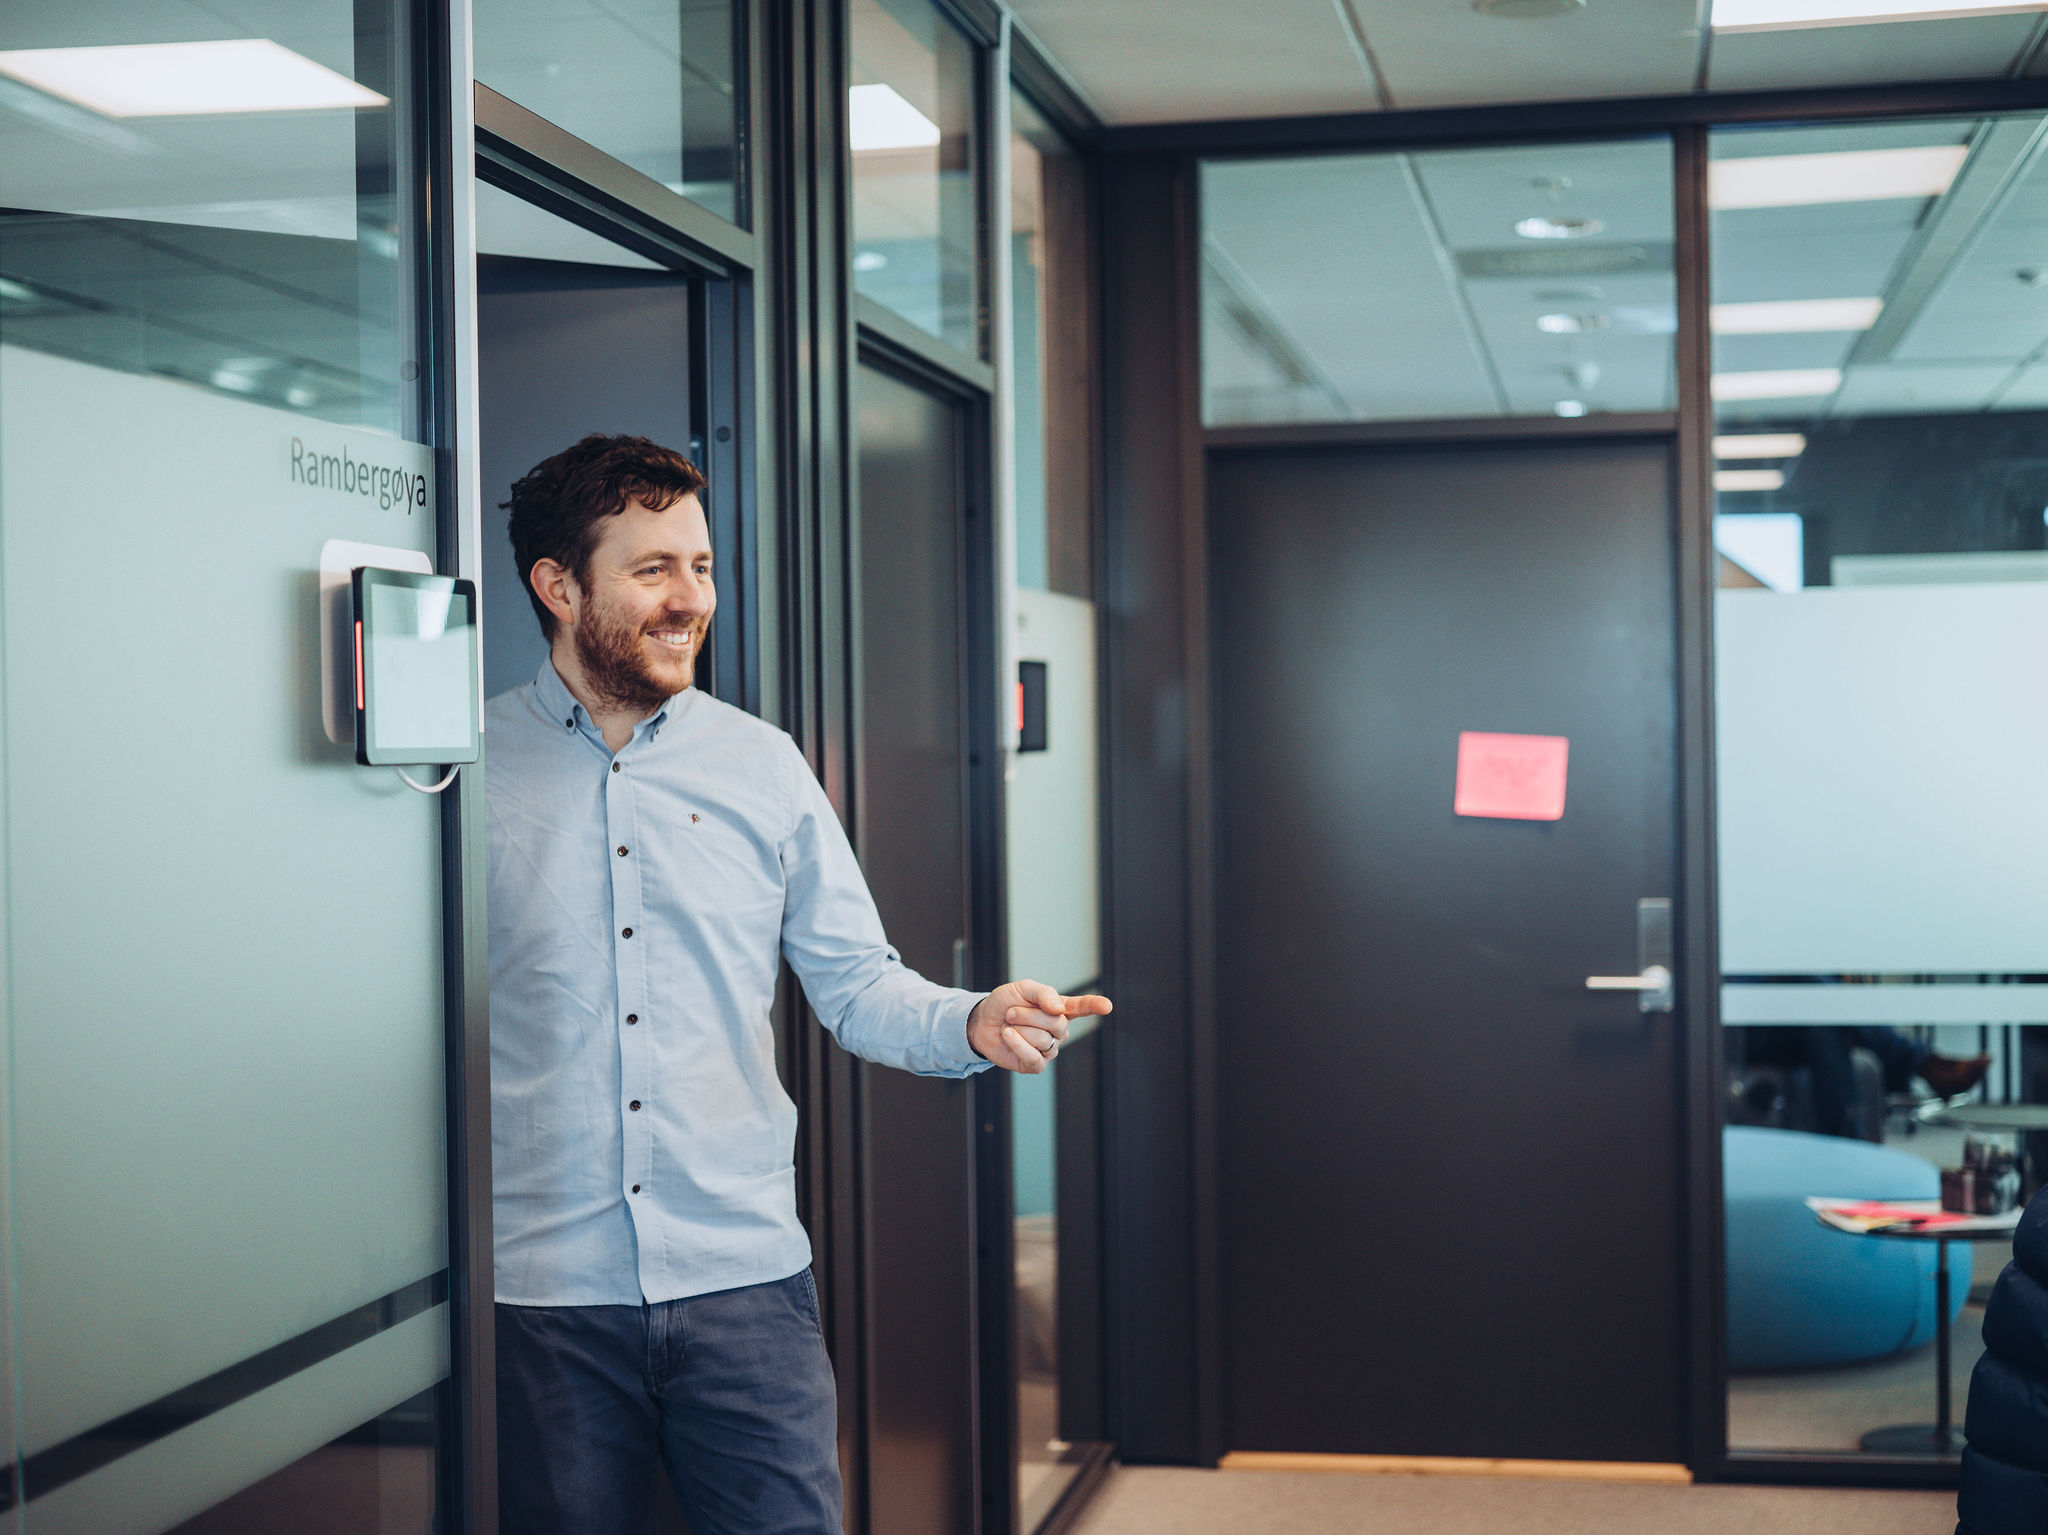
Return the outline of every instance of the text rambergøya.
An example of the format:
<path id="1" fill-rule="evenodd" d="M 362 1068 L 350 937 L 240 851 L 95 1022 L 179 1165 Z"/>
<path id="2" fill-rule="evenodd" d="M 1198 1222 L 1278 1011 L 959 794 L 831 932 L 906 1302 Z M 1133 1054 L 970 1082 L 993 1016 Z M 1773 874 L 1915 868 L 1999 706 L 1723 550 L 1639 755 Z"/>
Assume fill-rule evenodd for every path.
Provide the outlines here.
<path id="1" fill-rule="evenodd" d="M 354 456 L 345 444 L 338 454 L 311 449 L 297 436 L 291 439 L 289 477 L 294 483 L 373 498 L 381 510 L 404 504 L 409 512 L 427 508 L 427 475 L 423 472 L 379 464 Z"/>

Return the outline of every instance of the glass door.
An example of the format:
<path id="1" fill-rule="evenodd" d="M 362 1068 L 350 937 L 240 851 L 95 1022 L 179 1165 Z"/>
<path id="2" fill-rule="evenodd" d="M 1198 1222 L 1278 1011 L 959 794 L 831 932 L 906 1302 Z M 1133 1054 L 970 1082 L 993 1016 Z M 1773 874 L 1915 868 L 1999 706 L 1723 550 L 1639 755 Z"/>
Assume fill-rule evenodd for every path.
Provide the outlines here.
<path id="1" fill-rule="evenodd" d="M 1101 976 L 1096 661 L 1094 335 L 1087 164 L 1027 95 L 1010 92 L 1008 244 L 1014 572 L 1012 648 L 1031 718 L 1018 720 L 1007 782 L 1009 973 L 1038 979 L 1071 993 L 1095 990 Z M 1010 1079 L 1017 1530 L 1035 1531 L 1106 1448 L 1101 1388 L 1099 1097 L 1104 1040 L 1087 1018 L 1044 1074 Z"/>
<path id="2" fill-rule="evenodd" d="M 320 573 L 327 540 L 375 547 L 349 563 L 434 561 L 442 486 L 429 415 L 420 75 L 425 19 L 402 0 L 312 0 L 252 21 L 87 3 L 11 10 L 0 26 L 0 735 L 4 887 L 12 1441 L 15 1518 L 40 1530 L 112 1535 L 258 1528 L 420 1534 L 446 1526 L 450 1362 L 442 808 L 332 740 L 323 725 Z"/>

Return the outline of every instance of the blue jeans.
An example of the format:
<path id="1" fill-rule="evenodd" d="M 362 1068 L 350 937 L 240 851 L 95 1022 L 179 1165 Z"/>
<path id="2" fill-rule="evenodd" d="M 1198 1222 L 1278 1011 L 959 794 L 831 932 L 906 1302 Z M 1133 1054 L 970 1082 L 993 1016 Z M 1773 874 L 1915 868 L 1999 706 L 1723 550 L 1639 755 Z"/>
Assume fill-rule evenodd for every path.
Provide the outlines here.
<path id="1" fill-rule="evenodd" d="M 819 1322 L 816 1286 L 807 1269 L 784 1280 L 644 1306 L 496 1307 L 500 1517 L 503 1535 L 644 1535 L 650 1526 L 657 1463 L 664 1464 L 693 1535 L 840 1535 L 842 1496 L 837 1459 L 836 1392 Z"/>

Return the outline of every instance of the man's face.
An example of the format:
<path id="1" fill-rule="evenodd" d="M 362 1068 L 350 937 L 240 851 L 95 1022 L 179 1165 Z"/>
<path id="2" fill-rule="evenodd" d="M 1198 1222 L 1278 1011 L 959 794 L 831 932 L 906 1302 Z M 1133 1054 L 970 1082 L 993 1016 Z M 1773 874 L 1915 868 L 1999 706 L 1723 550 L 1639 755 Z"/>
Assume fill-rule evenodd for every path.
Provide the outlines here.
<path id="1" fill-rule="evenodd" d="M 692 493 L 657 513 L 635 499 L 619 515 L 608 518 L 589 562 L 571 634 L 579 662 L 592 687 L 615 705 L 649 712 L 693 682 L 694 670 L 716 603 L 708 527 L 699 498 Z"/>

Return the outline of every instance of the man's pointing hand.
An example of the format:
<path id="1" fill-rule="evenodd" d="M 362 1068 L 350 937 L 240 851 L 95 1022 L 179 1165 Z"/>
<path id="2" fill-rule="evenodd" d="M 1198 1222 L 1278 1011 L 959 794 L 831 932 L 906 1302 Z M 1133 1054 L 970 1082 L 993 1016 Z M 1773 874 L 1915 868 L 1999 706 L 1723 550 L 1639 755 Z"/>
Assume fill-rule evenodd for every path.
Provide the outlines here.
<path id="1" fill-rule="evenodd" d="M 1064 997 L 1051 987 L 1030 979 L 1008 983 L 983 998 L 974 1008 L 967 1025 L 968 1042 L 977 1053 L 1001 1068 L 1025 1074 L 1039 1074 L 1058 1053 L 1060 1043 L 1067 1038 L 1071 1019 L 1089 1015 L 1106 1015 L 1113 1010 L 1108 998 L 1097 995 Z"/>

